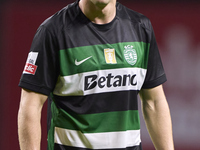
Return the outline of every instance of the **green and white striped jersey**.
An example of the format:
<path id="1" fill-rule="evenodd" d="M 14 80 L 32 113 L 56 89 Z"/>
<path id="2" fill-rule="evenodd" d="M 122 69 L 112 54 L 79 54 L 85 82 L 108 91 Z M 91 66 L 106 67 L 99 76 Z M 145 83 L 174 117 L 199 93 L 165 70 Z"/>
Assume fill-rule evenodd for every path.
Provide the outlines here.
<path id="1" fill-rule="evenodd" d="M 79 150 L 98 149 L 141 150 L 140 127 L 140 123 L 138 109 L 137 95 L 141 88 L 151 88 L 160 85 L 166 81 L 164 70 L 161 61 L 152 27 L 149 19 L 142 15 L 127 8 L 119 3 L 116 4 L 117 13 L 115 18 L 112 22 L 102 25 L 95 24 L 85 17 L 79 8 L 77 0 L 46 20 L 38 29 L 35 35 L 27 61 L 20 81 L 19 86 L 30 90 L 44 94 L 49 96 L 49 118 L 48 141 L 48 149 L 53 150 L 66 149 Z"/>

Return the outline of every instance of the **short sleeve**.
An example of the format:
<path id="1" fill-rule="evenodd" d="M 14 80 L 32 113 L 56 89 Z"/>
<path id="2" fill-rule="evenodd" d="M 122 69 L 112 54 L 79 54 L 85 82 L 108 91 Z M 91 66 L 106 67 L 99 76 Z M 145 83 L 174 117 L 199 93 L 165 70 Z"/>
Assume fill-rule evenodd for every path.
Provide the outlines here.
<path id="1" fill-rule="evenodd" d="M 43 26 L 40 26 L 37 31 L 34 37 L 28 57 L 21 77 L 19 84 L 20 87 L 36 92 L 48 95 L 51 93 L 54 88 L 56 83 L 59 72 L 59 68 L 58 63 L 59 65 L 58 56 L 58 51 L 57 44 L 55 38 L 47 28 Z"/>
<path id="2" fill-rule="evenodd" d="M 164 83 L 167 80 L 166 77 L 162 63 L 158 48 L 154 32 L 151 24 L 149 20 L 150 32 L 150 42 L 149 55 L 148 59 L 147 72 L 145 80 L 142 88 L 152 88 Z"/>

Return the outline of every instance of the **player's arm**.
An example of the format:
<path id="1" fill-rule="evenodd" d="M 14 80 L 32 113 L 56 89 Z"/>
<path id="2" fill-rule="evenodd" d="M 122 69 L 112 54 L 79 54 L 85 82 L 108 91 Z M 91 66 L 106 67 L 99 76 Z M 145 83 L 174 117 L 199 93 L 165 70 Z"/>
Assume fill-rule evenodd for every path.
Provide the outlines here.
<path id="1" fill-rule="evenodd" d="M 151 138 L 156 149 L 157 150 L 174 150 L 173 138 L 172 133 L 172 126 L 170 112 L 166 98 L 163 90 L 162 85 L 149 89 L 143 89 L 139 92 L 142 102 L 142 109 L 146 125 Z"/>
<path id="2" fill-rule="evenodd" d="M 40 149 L 41 135 L 41 122 L 40 124 L 41 117 L 41 113 L 42 107 L 48 96 L 33 92 L 32 92 L 28 90 L 22 89 L 20 105 L 18 115 L 18 129 L 19 141 L 21 150 L 38 150 Z"/>

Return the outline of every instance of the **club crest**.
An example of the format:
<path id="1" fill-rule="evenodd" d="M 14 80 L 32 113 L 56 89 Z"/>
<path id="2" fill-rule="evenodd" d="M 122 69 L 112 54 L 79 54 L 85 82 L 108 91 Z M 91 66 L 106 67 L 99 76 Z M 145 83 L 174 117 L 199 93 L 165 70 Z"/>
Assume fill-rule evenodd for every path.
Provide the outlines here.
<path id="1" fill-rule="evenodd" d="M 135 64 L 137 61 L 137 54 L 135 48 L 134 50 L 132 45 L 128 45 L 123 48 L 125 48 L 124 51 L 124 56 L 127 62 L 131 65 L 135 65 Z"/>

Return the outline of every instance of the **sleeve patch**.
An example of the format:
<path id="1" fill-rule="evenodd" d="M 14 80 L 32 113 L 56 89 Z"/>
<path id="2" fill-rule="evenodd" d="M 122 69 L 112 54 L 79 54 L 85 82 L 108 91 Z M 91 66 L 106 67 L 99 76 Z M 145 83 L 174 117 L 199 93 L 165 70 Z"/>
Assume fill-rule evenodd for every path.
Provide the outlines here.
<path id="1" fill-rule="evenodd" d="M 26 64 L 24 68 L 23 74 L 30 74 L 35 75 L 37 68 L 37 66 L 35 64 L 38 56 L 38 52 L 30 52 L 27 59 Z"/>

